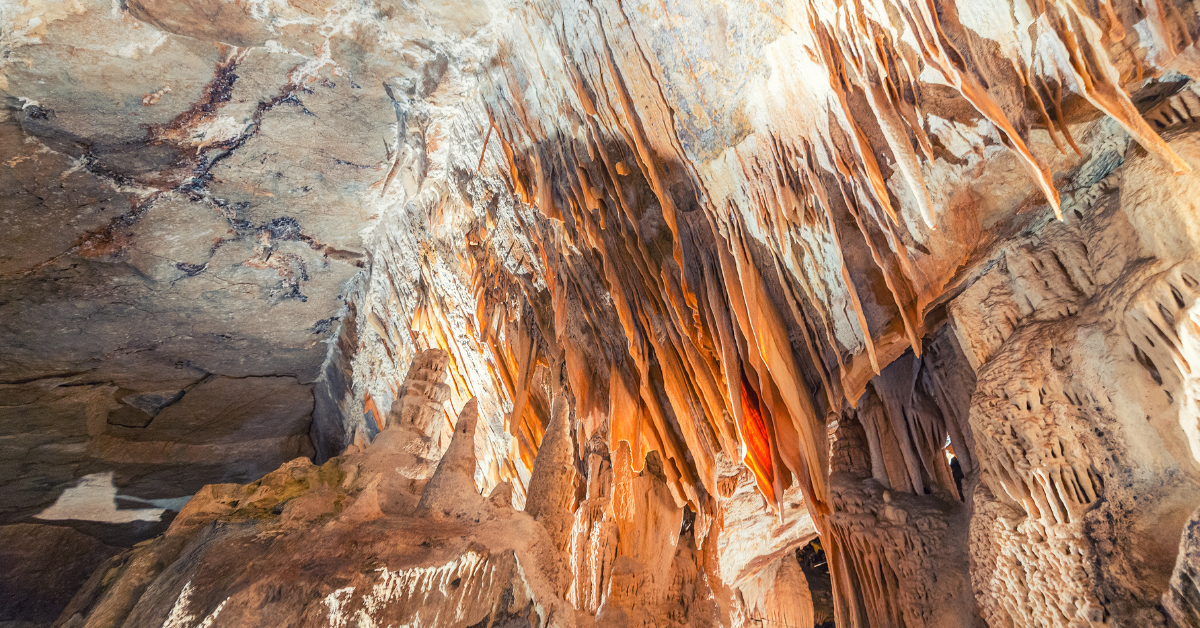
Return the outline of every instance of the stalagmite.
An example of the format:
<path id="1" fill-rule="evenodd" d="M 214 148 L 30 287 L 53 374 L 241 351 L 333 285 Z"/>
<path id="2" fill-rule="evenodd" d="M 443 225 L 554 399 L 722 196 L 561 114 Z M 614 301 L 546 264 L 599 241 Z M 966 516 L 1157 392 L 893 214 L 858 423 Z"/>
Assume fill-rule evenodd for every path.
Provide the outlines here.
<path id="1" fill-rule="evenodd" d="M 528 496 L 525 503 L 525 511 L 545 527 L 558 550 L 566 550 L 570 541 L 575 497 L 575 483 L 574 448 L 570 432 L 569 411 L 565 397 L 557 396 L 552 403 L 551 419 L 538 452 L 529 482 Z"/>
<path id="2" fill-rule="evenodd" d="M 429 349 L 415 356 L 410 366 L 408 375 L 388 416 L 387 427 L 409 430 L 433 443 L 439 442 L 443 425 L 439 422 L 442 412 L 442 404 L 450 398 L 450 387 L 444 382 L 450 356 L 442 349 Z"/>
<path id="3" fill-rule="evenodd" d="M 479 512 L 486 500 L 478 492 L 475 480 L 477 461 L 475 453 L 475 436 L 478 417 L 478 404 L 476 398 L 471 398 L 461 411 L 449 446 L 421 495 L 417 508 L 418 513 L 426 513 L 435 518 L 472 516 Z"/>
<path id="4" fill-rule="evenodd" d="M 429 349 L 414 357 L 404 383 L 401 387 L 399 399 L 394 403 L 383 430 L 361 456 L 361 474 L 378 476 L 378 487 L 370 489 L 372 493 L 378 492 L 381 507 L 389 511 L 400 511 L 411 507 L 413 501 L 421 496 L 423 489 L 435 473 L 446 447 L 442 437 L 443 405 L 451 395 L 446 383 L 448 355 L 442 349 Z"/>

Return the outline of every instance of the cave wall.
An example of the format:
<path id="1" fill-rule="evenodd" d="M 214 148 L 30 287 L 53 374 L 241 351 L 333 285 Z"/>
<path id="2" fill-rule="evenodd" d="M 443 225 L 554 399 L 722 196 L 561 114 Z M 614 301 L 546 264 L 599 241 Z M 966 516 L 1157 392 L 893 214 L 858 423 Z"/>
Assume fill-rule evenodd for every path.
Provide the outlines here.
<path id="1" fill-rule="evenodd" d="M 1037 236 L 1019 239 L 999 253 L 993 267 L 949 307 L 955 331 L 969 349 L 980 380 L 972 399 L 970 420 L 982 464 L 971 534 L 974 580 L 984 614 L 991 623 L 1015 622 L 1065 626 L 1076 620 L 1151 625 L 1161 621 L 1159 610 L 1183 527 L 1194 509 L 1196 463 L 1190 394 L 1188 390 L 1192 257 L 1188 226 L 1194 216 L 1188 184 L 1130 149 L 1085 218 L 1051 225 Z M 1184 134 L 1169 142 L 1186 159 L 1194 159 L 1196 145 Z"/>

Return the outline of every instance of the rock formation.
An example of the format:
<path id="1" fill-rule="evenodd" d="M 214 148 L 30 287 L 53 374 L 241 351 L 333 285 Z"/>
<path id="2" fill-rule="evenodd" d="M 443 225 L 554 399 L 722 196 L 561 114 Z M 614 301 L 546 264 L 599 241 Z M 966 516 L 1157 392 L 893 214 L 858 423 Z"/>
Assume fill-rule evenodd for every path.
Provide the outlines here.
<path id="1" fill-rule="evenodd" d="M 3 627 L 440 626 L 684 626 L 995 627 L 1200 626 L 1200 256 L 1200 13 L 1182 0 L 864 0 L 757 3 L 619 0 L 178 0 L 11 0 L 0 4 L 0 623 Z"/>
<path id="2" fill-rule="evenodd" d="M 546 429 L 529 481 L 529 490 L 524 509 L 547 530 L 559 551 L 565 551 L 569 543 L 574 520 L 575 484 L 574 451 L 569 430 L 569 417 L 565 399 L 560 396 L 553 400 L 550 421 Z M 589 455 L 589 462 L 599 465 L 600 460 L 592 460 Z M 600 471 L 597 467 L 594 473 L 598 476 Z M 589 479 L 594 474 L 589 468 Z M 589 492 L 588 498 L 596 497 Z M 599 488 L 593 485 L 593 492 Z"/>

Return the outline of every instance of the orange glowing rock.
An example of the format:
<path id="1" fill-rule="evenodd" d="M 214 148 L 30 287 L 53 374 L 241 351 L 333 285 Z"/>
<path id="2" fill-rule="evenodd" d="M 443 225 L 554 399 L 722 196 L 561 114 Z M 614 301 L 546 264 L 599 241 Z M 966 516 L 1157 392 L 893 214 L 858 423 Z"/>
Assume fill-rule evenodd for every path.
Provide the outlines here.
<path id="1" fill-rule="evenodd" d="M 745 461 L 754 473 L 759 484 L 765 495 L 772 495 L 773 491 L 769 490 L 774 476 L 773 459 L 770 440 L 770 429 L 762 414 L 759 396 L 747 380 L 743 372 L 741 379 L 741 401 L 743 408 L 743 417 L 742 434 L 746 450 Z"/>

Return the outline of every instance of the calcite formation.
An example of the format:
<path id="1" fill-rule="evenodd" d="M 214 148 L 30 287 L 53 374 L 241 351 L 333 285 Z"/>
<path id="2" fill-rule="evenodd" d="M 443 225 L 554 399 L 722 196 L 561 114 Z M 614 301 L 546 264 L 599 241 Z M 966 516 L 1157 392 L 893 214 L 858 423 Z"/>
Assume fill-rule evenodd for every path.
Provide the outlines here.
<path id="1" fill-rule="evenodd" d="M 215 628 L 222 626 L 682 626 L 997 627 L 1200 626 L 1200 208 L 1200 14 L 1183 0 L 792 0 L 764 4 L 701 0 L 130 0 L 0 1 L 0 624 L 8 626 Z"/>

